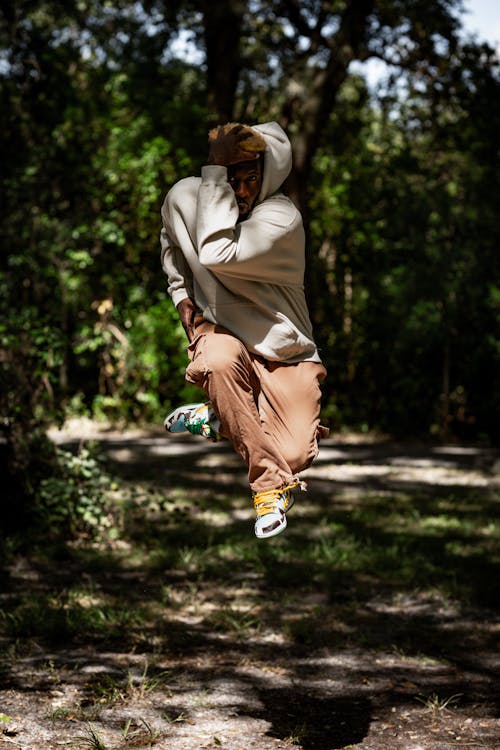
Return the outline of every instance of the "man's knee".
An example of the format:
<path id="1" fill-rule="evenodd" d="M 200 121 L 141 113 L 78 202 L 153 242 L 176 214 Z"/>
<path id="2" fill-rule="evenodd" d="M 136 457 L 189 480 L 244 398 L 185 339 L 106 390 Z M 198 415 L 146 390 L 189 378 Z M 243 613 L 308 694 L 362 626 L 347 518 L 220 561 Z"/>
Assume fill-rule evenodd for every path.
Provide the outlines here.
<path id="1" fill-rule="evenodd" d="M 219 333 L 211 335 L 207 335 L 200 344 L 195 357 L 189 368 L 192 371 L 199 371 L 199 374 L 208 375 L 221 375 L 247 371 L 250 363 L 250 359 L 247 350 L 240 340 L 229 334 Z"/>
<path id="2" fill-rule="evenodd" d="M 247 362 L 248 358 L 248 354 L 242 342 L 232 336 L 222 334 L 216 337 L 211 341 L 207 343 L 205 355 L 208 368 L 210 372 L 224 372 L 237 366 L 243 362 Z"/>

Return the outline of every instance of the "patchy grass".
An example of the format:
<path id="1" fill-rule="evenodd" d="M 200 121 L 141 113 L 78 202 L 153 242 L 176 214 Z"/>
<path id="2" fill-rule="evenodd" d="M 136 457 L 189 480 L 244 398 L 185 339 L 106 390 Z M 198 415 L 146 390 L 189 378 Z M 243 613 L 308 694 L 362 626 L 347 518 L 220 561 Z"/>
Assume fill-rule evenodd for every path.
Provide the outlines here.
<path id="1" fill-rule="evenodd" d="M 440 698 L 435 692 L 431 695 L 427 696 L 417 696 L 417 700 L 421 702 L 430 713 L 436 715 L 443 711 L 448 710 L 457 705 L 461 697 L 461 694 L 452 695 L 446 698 Z"/>
<path id="2" fill-rule="evenodd" d="M 485 748 L 497 737 L 493 708 L 499 571 L 499 510 L 497 486 L 489 482 L 488 470 L 469 474 L 459 466 L 445 485 L 413 477 L 406 483 L 389 472 L 384 482 L 354 481 L 356 466 L 366 478 L 366 466 L 346 460 L 349 481 L 336 480 L 336 465 L 310 472 L 309 493 L 298 495 L 286 534 L 264 543 L 254 540 L 251 505 L 239 466 L 225 449 L 182 458 L 182 442 L 178 453 L 168 460 L 145 449 L 108 465 L 109 484 L 106 523 L 98 537 L 83 535 L 69 542 L 54 539 L 10 556 L 0 600 L 0 641 L 4 654 L 0 730 L 18 732 L 26 748 L 43 748 L 44 732 L 95 750 L 142 747 L 183 748 L 221 746 L 234 750 L 294 746 L 310 750 L 330 750 L 351 745 L 367 750 L 422 744 L 440 749 L 429 726 L 429 715 L 457 737 Z M 15 727 L 20 719 L 29 729 L 31 741 Z"/>

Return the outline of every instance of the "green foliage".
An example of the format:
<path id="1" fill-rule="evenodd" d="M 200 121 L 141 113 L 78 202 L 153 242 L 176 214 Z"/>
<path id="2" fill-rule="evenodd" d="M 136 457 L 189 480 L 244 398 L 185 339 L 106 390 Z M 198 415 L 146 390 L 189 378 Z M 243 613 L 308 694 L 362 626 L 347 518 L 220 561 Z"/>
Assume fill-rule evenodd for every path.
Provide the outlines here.
<path id="1" fill-rule="evenodd" d="M 123 637 L 124 629 L 140 628 L 142 621 L 142 613 L 139 607 L 133 610 L 125 605 L 123 600 L 103 604 L 92 602 L 93 597 L 89 593 L 75 590 L 38 594 L 33 592 L 28 596 L 21 596 L 16 598 L 15 606 L 8 609 L 0 609 L 0 626 L 3 633 L 17 639 L 40 637 L 52 643 L 62 643 L 72 640 L 76 641 L 84 634 L 96 639 L 113 639 Z M 111 697 L 108 683 L 100 685 L 96 691 L 102 699 L 105 691 Z"/>
<path id="2" fill-rule="evenodd" d="M 23 44 L 39 50 L 53 32 L 60 40 L 42 66 L 42 74 L 35 78 L 21 65 L 1 77 L 5 113 L 17 113 L 24 125 L 12 132 L 15 153 L 6 150 L 11 124 L 7 119 L 1 144 L 5 173 L 2 218 L 4 239 L 10 251 L 3 269 L 4 328 L 15 342 L 22 328 L 42 365 L 49 360 L 43 373 L 24 356 L 16 359 L 24 382 L 35 377 L 42 418 L 53 422 L 68 407 L 108 418 L 133 420 L 158 419 L 165 399 L 168 405 L 184 388 L 182 373 L 180 335 L 177 322 L 169 330 L 173 315 L 165 296 L 166 281 L 159 266 L 160 204 L 170 184 L 193 170 L 193 160 L 205 147 L 205 121 L 200 76 L 192 67 L 175 63 L 164 69 L 165 89 L 175 90 L 175 97 L 153 97 L 134 84 L 144 72 L 134 57 L 118 71 L 96 64 L 96 58 L 81 59 L 77 33 L 64 40 L 67 25 L 85 23 L 82 16 L 61 15 L 57 20 L 42 3 L 29 10 L 30 22 L 14 30 L 9 54 L 12 66 Z M 145 319 L 150 306 L 154 315 L 158 305 L 163 306 L 167 326 L 160 345 L 157 322 L 149 326 Z M 98 11 L 88 38 L 90 49 L 100 35 Z M 40 117 L 37 111 L 50 97 L 51 106 Z M 26 400 L 11 387 L 11 399 Z M 137 318 L 142 337 L 131 331 Z M 79 59 L 78 68 L 73 68 L 67 59 Z M 26 85 L 23 98 L 18 95 L 23 79 Z M 154 352 L 166 359 L 153 363 Z M 118 14 L 106 22 L 118 24 Z M 175 135 L 175 143 L 164 134 Z M 160 381 L 162 392 L 154 392 Z M 117 52 L 106 47 L 107 55 Z"/>
<path id="3" fill-rule="evenodd" d="M 82 366 L 97 361 L 99 372 L 99 384 L 98 393 L 93 395 L 90 402 L 91 413 L 99 418 L 117 421 L 151 422 L 160 421 L 166 410 L 170 410 L 173 403 L 186 399 L 191 400 L 201 395 L 196 388 L 185 383 L 183 374 L 188 361 L 184 343 L 185 335 L 172 302 L 163 291 L 155 295 L 156 301 L 148 300 L 144 286 L 130 286 L 129 299 L 125 309 L 120 312 L 115 309 L 111 299 L 103 300 L 95 304 L 96 320 L 93 326 L 85 324 L 79 332 L 74 350 Z"/>
<path id="4" fill-rule="evenodd" d="M 4 304 L 0 304 L 0 309 L 3 314 L 0 324 L 0 349 L 2 353 L 0 361 L 0 376 L 2 387 L 1 405 L 4 426 L 11 426 L 21 420 L 32 419 L 35 415 L 50 414 L 54 418 L 61 415 L 55 395 L 58 371 L 62 361 L 64 342 L 60 332 L 52 327 L 49 320 L 43 319 L 34 307 L 27 307 L 14 311 L 9 305 L 10 300 L 6 294 L 3 298 Z"/>
<path id="5" fill-rule="evenodd" d="M 106 473 L 98 456 L 87 448 L 82 448 L 76 455 L 70 452 L 57 449 L 58 464 L 57 473 L 42 480 L 37 488 L 36 499 L 36 508 L 37 524 L 54 536 L 69 536 L 74 537 L 84 534 L 92 538 L 113 537 L 115 519 L 110 512 L 110 499 L 109 494 L 112 487 L 112 481 Z"/>
<path id="6" fill-rule="evenodd" d="M 231 54 L 238 54 L 235 112 L 247 121 L 277 119 L 286 124 L 296 150 L 296 188 L 309 232 L 308 273 L 316 334 L 331 376 L 325 385 L 324 415 L 336 425 L 469 438 L 497 439 L 500 396 L 494 377 L 500 360 L 497 192 L 499 106 L 498 60 L 487 47 L 457 43 L 456 2 L 429 4 L 425 28 L 413 6 L 392 2 L 376 4 L 367 18 L 368 4 L 334 3 L 317 16 L 314 4 L 277 14 L 271 2 L 257 2 L 251 13 L 241 10 Z M 158 421 L 174 403 L 200 395 L 184 383 L 185 338 L 170 300 L 159 264 L 160 206 L 167 189 L 178 179 L 197 172 L 205 157 L 209 100 L 221 102 L 215 82 L 227 78 L 228 60 L 212 45 L 214 29 L 206 9 L 180 3 L 156 9 L 154 24 L 147 9 L 121 3 L 116 9 L 95 1 L 61 9 L 39 0 L 2 13 L 0 32 L 0 158 L 2 166 L 0 293 L 2 467 L 8 476 L 7 496 L 23 498 L 18 507 L 29 507 L 39 481 L 53 471 L 54 455 L 42 434 L 46 425 L 78 412 L 117 421 Z M 347 75 L 350 59 L 398 54 L 399 74 L 371 97 L 361 78 Z M 182 27 L 207 43 L 207 70 L 176 58 L 168 44 Z M 344 8 L 345 56 L 335 57 L 336 35 Z M 312 20 L 318 20 L 318 35 L 312 32 Z"/>
<path id="7" fill-rule="evenodd" d="M 320 248 L 319 259 L 330 295 L 322 295 L 316 309 L 320 338 L 328 368 L 336 373 L 336 403 L 341 421 L 361 426 L 365 423 L 390 432 L 453 435 L 465 438 L 499 434 L 494 424 L 500 409 L 498 391 L 492 375 L 498 365 L 498 309 L 490 279 L 500 278 L 496 239 L 494 183 L 492 168 L 463 142 L 463 128 L 470 129 L 469 108 L 487 106 L 490 86 L 498 89 L 498 78 L 488 76 L 478 63 L 476 74 L 483 86 L 477 85 L 472 102 L 464 100 L 465 92 L 457 93 L 455 101 L 408 100 L 400 105 L 395 119 L 394 105 L 379 113 L 366 105 L 360 85 L 348 87 L 331 124 L 331 141 L 339 144 L 332 158 L 330 146 L 320 151 L 315 166 L 317 189 L 312 197 L 312 243 Z M 491 121 L 476 126 L 475 138 L 489 143 Z M 490 106 L 490 116 L 499 122 L 500 112 Z"/>
<path id="8" fill-rule="evenodd" d="M 45 427 L 49 420 L 56 421 L 63 419 L 58 396 L 58 372 L 61 362 L 64 343 L 60 334 L 34 307 L 27 306 L 20 309 L 15 306 L 2 278 L 0 285 L 0 468 L 3 477 L 0 527 L 7 533 L 23 527 L 31 517 L 31 506 L 37 486 L 40 480 L 52 472 L 55 462 L 54 448 L 45 436 Z"/>
<path id="9" fill-rule="evenodd" d="M 141 311 L 137 311 L 129 331 L 129 350 L 126 357 L 126 367 L 128 378 L 124 384 L 125 396 L 122 400 L 134 403 L 131 415 L 136 419 L 156 420 L 177 403 L 195 399 L 201 395 L 198 389 L 184 382 L 184 371 L 188 363 L 187 354 L 185 347 L 185 335 L 172 302 L 165 294 L 159 294 L 155 304 Z"/>

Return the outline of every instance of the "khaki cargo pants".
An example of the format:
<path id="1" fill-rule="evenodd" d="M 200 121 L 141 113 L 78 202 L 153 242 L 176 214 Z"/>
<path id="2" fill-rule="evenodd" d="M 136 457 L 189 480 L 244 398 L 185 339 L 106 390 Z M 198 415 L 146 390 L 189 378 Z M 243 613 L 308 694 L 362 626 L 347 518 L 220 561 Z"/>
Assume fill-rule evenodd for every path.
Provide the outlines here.
<path id="1" fill-rule="evenodd" d="M 292 481 L 299 472 L 310 465 L 318 453 L 318 439 L 328 435 L 328 429 L 319 424 L 319 417 L 321 393 L 319 384 L 326 377 L 326 371 L 322 364 L 310 362 L 291 364 L 272 362 L 248 352 L 243 343 L 224 328 L 202 320 L 196 324 L 194 339 L 189 346 L 190 363 L 186 371 L 186 380 L 203 388 L 212 404 L 221 422 L 221 434 L 229 440 L 243 459 L 248 469 L 248 478 L 252 492 L 260 492 L 279 487 Z"/>

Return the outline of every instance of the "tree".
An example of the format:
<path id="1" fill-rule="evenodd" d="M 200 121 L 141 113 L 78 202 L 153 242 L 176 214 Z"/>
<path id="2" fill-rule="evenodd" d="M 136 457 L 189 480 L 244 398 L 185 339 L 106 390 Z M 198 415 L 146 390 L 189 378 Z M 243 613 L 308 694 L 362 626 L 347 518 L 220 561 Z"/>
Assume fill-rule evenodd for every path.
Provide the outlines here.
<path id="1" fill-rule="evenodd" d="M 39 0 L 3 4 L 0 14 L 0 157 L 2 165 L 2 240 L 1 277 L 3 420 L 8 472 L 21 466 L 16 478 L 39 475 L 33 456 L 42 454 L 30 437 L 71 407 L 129 419 L 157 418 L 172 397 L 183 398 L 183 350 L 180 330 L 158 266 L 159 205 L 172 182 L 199 169 L 206 156 L 206 129 L 213 120 L 279 121 L 291 135 L 296 165 L 287 188 L 302 210 L 308 232 L 308 294 L 324 358 L 337 374 L 326 396 L 327 412 L 351 423 L 427 431 L 432 425 L 495 432 L 498 398 L 491 373 L 498 360 L 498 279 L 496 205 L 498 71 L 490 50 L 458 44 L 460 0 L 333 0 L 256 0 L 252 2 L 188 0 L 103 3 L 93 0 L 68 5 Z M 389 75 L 377 98 L 370 95 L 362 79 L 351 72 L 354 61 L 384 60 Z M 177 57 L 173 41 L 188 37 L 205 60 L 201 66 Z"/>
<path id="2" fill-rule="evenodd" d="M 216 11 L 203 0 L 177 4 L 177 22 L 193 32 L 198 43 L 205 51 L 209 108 L 216 120 L 223 121 L 233 118 L 252 121 L 262 116 L 278 120 L 291 135 L 294 157 L 294 167 L 288 183 L 289 194 L 301 210 L 308 231 L 310 220 L 309 209 L 314 159 L 324 140 L 330 118 L 352 63 L 377 58 L 387 64 L 394 73 L 394 80 L 404 72 L 418 77 L 435 79 L 441 75 L 457 48 L 462 0 L 414 0 L 409 4 L 396 0 L 339 0 L 325 3 L 319 0 L 259 0 L 246 4 L 228 1 L 218 4 Z M 323 271 L 308 241 L 307 285 L 312 313 L 316 317 L 315 304 Z"/>
<path id="3" fill-rule="evenodd" d="M 491 50 L 470 45 L 450 59 L 446 75 L 424 88 L 420 82 L 397 102 L 384 100 L 379 108 L 367 103 L 362 85 L 351 80 L 340 97 L 327 133 L 334 148 L 322 147 L 315 162 L 312 237 L 326 266 L 318 311 L 319 319 L 330 324 L 319 329 L 325 357 L 336 378 L 337 408 L 345 421 L 384 428 L 391 432 L 471 436 L 499 434 L 494 424 L 500 409 L 494 373 L 498 370 L 498 286 L 500 274 L 494 186 L 499 165 L 494 133 L 500 124 L 498 64 Z"/>
<path id="4" fill-rule="evenodd" d="M 168 382 L 182 394 L 183 383 L 179 341 L 181 330 L 173 322 L 173 309 L 161 284 L 158 258 L 159 202 L 168 185 L 191 170 L 191 158 L 182 140 L 196 142 L 197 132 L 205 132 L 204 88 L 193 67 L 175 62 L 159 65 L 168 30 L 166 23 L 148 46 L 148 16 L 127 15 L 124 6 L 110 10 L 96 3 L 66 8 L 47 2 L 2 5 L 0 36 L 3 63 L 0 70 L 2 193 L 0 210 L 2 231 L 0 356 L 1 458 L 5 484 L 3 520 L 22 525 L 36 498 L 37 484 L 55 469 L 56 457 L 44 435 L 47 424 L 61 419 L 65 409 L 75 399 L 99 406 L 103 412 L 136 417 L 153 412 L 166 397 Z M 166 99 L 159 86 L 144 87 L 152 72 L 177 96 Z M 129 62 L 116 69 L 122 57 Z M 151 358 L 161 364 L 154 371 Z M 153 311 L 145 323 L 146 309 Z"/>

